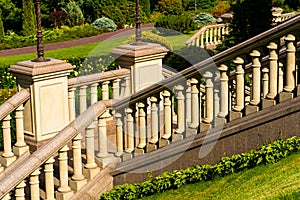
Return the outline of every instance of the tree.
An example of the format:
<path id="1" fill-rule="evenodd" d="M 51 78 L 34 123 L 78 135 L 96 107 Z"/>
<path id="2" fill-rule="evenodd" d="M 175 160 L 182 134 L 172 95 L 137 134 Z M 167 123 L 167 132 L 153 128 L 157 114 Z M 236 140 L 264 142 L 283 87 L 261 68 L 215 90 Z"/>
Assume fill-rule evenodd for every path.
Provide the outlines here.
<path id="1" fill-rule="evenodd" d="M 271 28 L 272 20 L 273 19 L 272 12 L 272 0 L 237 0 L 231 7 L 233 11 L 234 15 L 231 24 L 231 31 L 230 35 L 234 37 L 235 43 L 239 43 L 243 41 L 261 33 Z"/>
<path id="2" fill-rule="evenodd" d="M 3 39 L 5 34 L 3 25 L 2 16 L 2 12 L 0 9 L 0 41 Z"/>
<path id="3" fill-rule="evenodd" d="M 68 16 L 65 22 L 67 23 L 65 24 L 71 27 L 81 25 L 84 23 L 84 17 L 82 12 L 80 8 L 76 2 L 75 1 L 71 1 L 65 6 L 67 7 L 61 9 L 68 14 Z"/>
<path id="4" fill-rule="evenodd" d="M 23 11 L 22 20 L 22 34 L 26 36 L 35 34 L 37 30 L 36 29 L 36 19 L 35 8 L 34 4 L 32 0 L 22 0 Z"/>
<path id="5" fill-rule="evenodd" d="M 150 0 L 140 0 L 141 11 L 142 9 L 143 11 L 148 18 L 150 18 L 151 13 L 150 6 Z"/>

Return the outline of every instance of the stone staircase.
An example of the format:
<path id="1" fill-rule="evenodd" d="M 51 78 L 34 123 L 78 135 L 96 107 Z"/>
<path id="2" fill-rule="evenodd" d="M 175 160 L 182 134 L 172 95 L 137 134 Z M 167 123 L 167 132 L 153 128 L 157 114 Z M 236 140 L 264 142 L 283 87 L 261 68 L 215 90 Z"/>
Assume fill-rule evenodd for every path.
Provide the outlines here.
<path id="1" fill-rule="evenodd" d="M 262 143 L 297 135 L 300 104 L 299 67 L 298 69 L 300 16 L 296 16 L 278 26 L 176 74 L 164 71 L 165 75 L 169 77 L 141 89 L 135 85 L 133 94 L 131 88 L 138 82 L 133 81 L 146 64 L 153 68 L 153 62 L 148 58 L 161 58 L 165 51 L 159 48 L 148 51 L 147 46 L 128 46 L 130 52 L 117 60 L 123 69 L 71 79 L 67 78 L 73 67 L 64 62 L 52 58 L 50 62 L 36 63 L 29 61 L 21 62 L 11 67 L 10 71 L 17 76 L 19 92 L 0 107 L 0 118 L 2 125 L 4 149 L 0 159 L 1 166 L 0 179 L 0 199 L 98 199 L 100 194 L 116 185 L 128 182 L 139 182 L 147 179 L 147 171 L 151 170 L 154 176 L 167 170 L 180 169 L 191 165 L 216 162 L 220 157 L 255 149 Z M 12 131 L 11 117 L 16 119 L 16 132 Z M 11 139 L 16 133 L 16 141 L 12 144 Z"/>

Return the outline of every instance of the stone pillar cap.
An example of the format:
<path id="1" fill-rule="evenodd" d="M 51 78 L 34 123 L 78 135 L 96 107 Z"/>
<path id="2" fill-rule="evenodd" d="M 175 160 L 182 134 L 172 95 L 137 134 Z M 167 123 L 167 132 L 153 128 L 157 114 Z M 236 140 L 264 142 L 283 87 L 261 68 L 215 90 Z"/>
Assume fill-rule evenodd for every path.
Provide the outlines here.
<path id="1" fill-rule="evenodd" d="M 22 61 L 17 63 L 9 68 L 8 71 L 14 74 L 20 74 L 28 76 L 36 76 L 41 75 L 58 72 L 72 70 L 74 67 L 70 64 L 62 60 L 54 59 L 51 58 L 49 61 L 43 62 L 34 62 L 30 60 L 26 61 Z"/>
<path id="2" fill-rule="evenodd" d="M 168 49 L 164 47 L 159 44 L 150 43 L 146 43 L 143 45 L 135 45 L 131 44 L 121 45 L 115 48 L 111 51 L 111 53 L 114 57 L 118 57 L 123 56 L 135 58 L 140 57 L 151 55 L 153 55 L 161 53 L 165 53 L 169 51 Z"/>

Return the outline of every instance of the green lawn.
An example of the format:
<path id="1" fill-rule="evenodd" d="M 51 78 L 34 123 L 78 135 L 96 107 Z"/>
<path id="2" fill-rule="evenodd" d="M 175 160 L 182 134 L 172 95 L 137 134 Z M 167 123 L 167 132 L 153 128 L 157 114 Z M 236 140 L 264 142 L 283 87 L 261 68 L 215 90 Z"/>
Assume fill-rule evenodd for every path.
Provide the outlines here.
<path id="1" fill-rule="evenodd" d="M 85 57 L 93 55 L 107 55 L 114 48 L 125 43 L 123 42 L 129 37 L 124 37 L 120 38 L 109 40 L 103 42 L 99 42 L 85 45 L 77 46 L 55 50 L 45 51 L 45 57 L 49 57 L 59 59 L 64 59 L 72 57 Z M 36 58 L 36 53 L 32 53 L 30 54 L 26 54 L 11 56 L 4 57 L 0 57 L 0 66 L 9 65 L 15 64 L 17 62 L 26 60 L 30 60 Z M 174 50 L 180 49 L 181 48 L 185 46 L 185 42 L 189 37 L 189 36 L 181 34 L 182 35 L 170 36 L 166 37 L 172 45 Z"/>
<path id="2" fill-rule="evenodd" d="M 143 200 L 165 200 L 169 199 L 176 200 L 209 200 L 213 199 L 232 200 L 241 200 L 248 199 L 246 200 L 257 199 L 291 199 L 292 195 L 283 198 L 283 195 L 290 194 L 296 190 L 300 190 L 300 153 L 296 153 L 275 164 L 260 166 L 256 167 L 253 169 L 234 174 L 224 177 L 220 177 L 212 181 L 198 183 L 194 184 L 186 185 L 176 190 L 167 191 L 161 194 L 157 194 L 152 196 L 143 198 Z M 300 199 L 299 194 L 297 194 L 293 199 Z"/>

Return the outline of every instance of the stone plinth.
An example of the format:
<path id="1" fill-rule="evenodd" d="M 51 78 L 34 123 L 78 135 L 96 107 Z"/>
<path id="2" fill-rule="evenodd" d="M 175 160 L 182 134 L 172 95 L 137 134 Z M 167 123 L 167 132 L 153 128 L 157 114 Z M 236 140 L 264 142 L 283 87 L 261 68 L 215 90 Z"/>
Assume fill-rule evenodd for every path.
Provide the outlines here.
<path id="1" fill-rule="evenodd" d="M 116 59 L 119 65 L 123 68 L 127 68 L 131 69 L 131 93 L 134 93 L 141 89 L 146 87 L 163 79 L 162 70 L 162 59 L 168 51 L 166 48 L 158 44 L 148 43 L 144 43 L 141 45 L 133 45 L 135 44 L 122 45 L 112 50 L 111 53 Z"/>
<path id="2" fill-rule="evenodd" d="M 11 72 L 16 76 L 17 80 L 18 89 L 25 88 L 30 88 L 31 97 L 30 100 L 26 103 L 24 113 L 24 124 L 25 138 L 28 143 L 35 147 L 39 146 L 41 142 L 51 138 L 69 123 L 68 106 L 68 76 L 72 70 L 73 66 L 61 60 L 51 59 L 48 61 L 44 62 L 22 61 L 10 67 L 9 70 Z"/>

